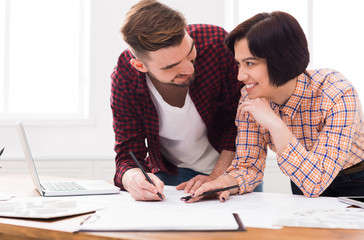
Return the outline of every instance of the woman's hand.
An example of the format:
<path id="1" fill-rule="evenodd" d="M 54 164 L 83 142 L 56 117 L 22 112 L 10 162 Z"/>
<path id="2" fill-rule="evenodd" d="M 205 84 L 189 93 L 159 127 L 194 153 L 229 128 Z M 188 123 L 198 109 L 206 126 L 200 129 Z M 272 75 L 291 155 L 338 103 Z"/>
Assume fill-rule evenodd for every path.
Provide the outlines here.
<path id="1" fill-rule="evenodd" d="M 237 112 L 237 116 L 240 116 L 245 113 L 249 112 L 258 124 L 269 131 L 276 149 L 277 154 L 281 155 L 284 150 L 292 139 L 293 135 L 291 131 L 287 126 L 285 122 L 272 110 L 268 102 L 265 98 L 256 98 L 242 102 L 238 108 Z"/>
<path id="2" fill-rule="evenodd" d="M 249 112 L 253 117 L 258 124 L 269 131 L 276 125 L 278 125 L 274 123 L 278 122 L 281 123 L 282 121 L 274 112 L 271 108 L 268 102 L 265 98 L 254 98 L 256 99 L 247 100 L 241 103 L 238 108 L 237 112 L 237 116 L 240 116 L 247 112 Z"/>
<path id="3" fill-rule="evenodd" d="M 235 185 L 239 184 L 238 183 L 236 179 L 229 175 L 224 175 L 219 177 L 215 180 L 210 182 L 204 183 L 201 187 L 196 190 L 191 199 L 190 199 L 184 202 L 190 203 L 198 201 L 204 197 L 200 195 L 207 191 L 215 190 L 218 189 Z M 235 194 L 239 191 L 236 187 L 235 189 L 232 189 L 216 193 L 219 198 L 220 202 L 225 202 L 228 198 L 230 194 Z"/>

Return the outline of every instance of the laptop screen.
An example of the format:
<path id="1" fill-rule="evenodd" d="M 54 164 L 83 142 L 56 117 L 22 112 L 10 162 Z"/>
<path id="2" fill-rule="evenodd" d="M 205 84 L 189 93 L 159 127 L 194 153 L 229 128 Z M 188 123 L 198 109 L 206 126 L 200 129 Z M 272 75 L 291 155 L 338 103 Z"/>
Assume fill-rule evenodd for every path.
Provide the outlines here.
<path id="1" fill-rule="evenodd" d="M 30 149 L 26 135 L 23 125 L 21 121 L 20 120 L 17 124 L 18 134 L 19 132 L 21 143 L 25 157 L 26 162 L 28 167 L 31 174 L 32 180 L 38 191 L 42 194 L 43 191 L 42 190 L 39 178 L 37 172 L 32 155 Z"/>

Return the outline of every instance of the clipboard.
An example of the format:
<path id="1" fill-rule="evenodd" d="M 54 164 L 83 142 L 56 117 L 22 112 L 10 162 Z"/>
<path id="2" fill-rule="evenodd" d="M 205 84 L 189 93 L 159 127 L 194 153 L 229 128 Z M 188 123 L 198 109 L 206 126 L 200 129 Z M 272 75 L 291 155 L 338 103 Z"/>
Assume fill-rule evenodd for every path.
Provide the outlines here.
<path id="1" fill-rule="evenodd" d="M 99 210 L 94 214 L 89 216 L 86 220 L 82 222 L 78 231 L 81 232 L 116 232 L 114 231 L 121 232 L 125 231 L 130 232 L 183 232 L 228 231 L 246 231 L 245 227 L 240 219 L 239 215 L 230 211 L 222 209 L 216 210 L 195 210 L 178 209 L 172 213 L 167 211 L 156 211 L 138 212 L 115 210 L 111 211 Z"/>

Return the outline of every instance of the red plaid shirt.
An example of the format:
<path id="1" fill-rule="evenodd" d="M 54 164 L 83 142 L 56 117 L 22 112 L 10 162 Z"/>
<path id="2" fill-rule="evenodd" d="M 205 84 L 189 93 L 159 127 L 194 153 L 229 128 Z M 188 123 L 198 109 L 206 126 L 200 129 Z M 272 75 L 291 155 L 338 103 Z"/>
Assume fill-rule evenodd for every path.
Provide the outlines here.
<path id="1" fill-rule="evenodd" d="M 122 177 L 126 170 L 137 167 L 128 153 L 132 151 L 140 161 L 146 171 L 155 173 L 161 171 L 173 174 L 177 173 L 177 168 L 163 158 L 160 151 L 159 128 L 159 122 L 158 115 L 152 100 L 146 83 L 145 74 L 138 71 L 129 64 L 130 60 L 133 56 L 130 51 L 126 50 L 121 55 L 112 75 L 112 85 L 111 106 L 113 113 L 113 128 L 115 133 L 116 171 L 114 179 L 115 185 L 122 188 Z M 234 60 L 223 43 L 226 36 L 225 30 L 216 26 L 201 24 L 187 26 L 187 31 L 194 41 L 197 51 L 197 57 L 195 63 L 196 78 L 189 90 L 190 96 L 207 128 L 208 139 L 213 147 L 219 152 L 223 150 L 235 151 L 236 126 L 234 122 L 242 85 L 237 80 L 237 68 Z"/>

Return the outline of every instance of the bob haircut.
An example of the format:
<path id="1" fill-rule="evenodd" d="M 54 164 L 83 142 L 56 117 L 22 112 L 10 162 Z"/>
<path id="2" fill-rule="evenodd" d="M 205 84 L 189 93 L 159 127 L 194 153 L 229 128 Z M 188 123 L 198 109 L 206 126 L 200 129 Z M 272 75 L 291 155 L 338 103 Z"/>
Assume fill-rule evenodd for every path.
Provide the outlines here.
<path id="1" fill-rule="evenodd" d="M 225 43 L 233 55 L 235 55 L 234 48 L 235 42 L 239 41 L 246 38 L 248 42 L 250 52 L 256 57 L 267 60 L 267 64 L 270 84 L 277 87 L 281 86 L 301 74 L 305 72 L 309 62 L 309 54 L 307 40 L 303 31 L 297 20 L 289 14 L 284 12 L 277 11 L 270 13 L 260 13 L 241 23 L 227 36 Z"/>
<path id="2" fill-rule="evenodd" d="M 127 14 L 122 27 L 121 30 L 124 40 L 130 47 L 134 55 L 140 58 L 147 58 L 149 52 L 156 51 L 162 48 L 180 45 L 186 33 L 186 21 L 183 15 L 179 12 L 170 8 L 170 7 L 155 0 L 141 0 L 130 8 Z"/>

